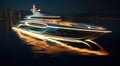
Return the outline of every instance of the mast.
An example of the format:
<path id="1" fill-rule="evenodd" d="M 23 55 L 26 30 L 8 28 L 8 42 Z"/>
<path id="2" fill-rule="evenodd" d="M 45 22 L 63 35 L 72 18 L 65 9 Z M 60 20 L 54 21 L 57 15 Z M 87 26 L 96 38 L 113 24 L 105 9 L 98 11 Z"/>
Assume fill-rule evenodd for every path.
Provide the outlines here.
<path id="1" fill-rule="evenodd" d="M 34 16 L 35 15 L 40 14 L 40 9 L 37 9 L 34 3 L 33 6 L 31 10 Z"/>
<path id="2" fill-rule="evenodd" d="M 35 4 L 33 4 L 33 9 L 36 9 Z"/>

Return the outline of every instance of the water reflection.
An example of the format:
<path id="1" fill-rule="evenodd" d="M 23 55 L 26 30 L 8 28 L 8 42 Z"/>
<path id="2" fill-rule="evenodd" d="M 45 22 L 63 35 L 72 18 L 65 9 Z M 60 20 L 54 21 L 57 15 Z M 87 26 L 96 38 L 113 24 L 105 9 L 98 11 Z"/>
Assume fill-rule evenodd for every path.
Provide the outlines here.
<path id="1" fill-rule="evenodd" d="M 108 53 L 100 46 L 99 45 L 97 46 L 101 48 L 98 50 L 93 50 L 88 48 L 84 48 L 76 47 L 70 45 L 60 41 L 50 39 L 48 40 L 52 42 L 51 43 L 43 39 L 39 40 L 41 39 L 37 39 L 30 36 L 24 34 L 20 32 L 15 30 L 15 31 L 21 39 L 29 45 L 32 45 L 32 47 L 31 47 L 34 53 L 42 53 L 51 54 L 55 54 L 64 53 L 62 52 L 71 54 L 76 55 L 108 55 Z M 90 42 L 92 41 L 88 40 L 86 40 Z"/>
<path id="2" fill-rule="evenodd" d="M 1 29 L 8 32 L 8 34 L 11 30 L 11 27 L 19 23 L 19 20 L 23 19 L 23 14 L 22 10 L 18 11 L 11 10 L 5 9 L 7 10 L 0 10 L 0 29 Z"/>

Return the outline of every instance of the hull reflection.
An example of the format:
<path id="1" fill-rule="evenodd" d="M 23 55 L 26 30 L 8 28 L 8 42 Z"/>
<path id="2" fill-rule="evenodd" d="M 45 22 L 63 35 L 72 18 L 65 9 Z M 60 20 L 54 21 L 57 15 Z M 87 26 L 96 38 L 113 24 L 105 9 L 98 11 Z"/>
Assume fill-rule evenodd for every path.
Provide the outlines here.
<path id="1" fill-rule="evenodd" d="M 13 29 L 24 42 L 28 42 L 26 43 L 32 45 L 32 48 L 33 52 L 38 53 L 54 54 L 58 54 L 64 52 L 72 54 L 85 55 L 108 55 L 108 51 L 107 53 L 101 46 L 94 42 L 90 40 L 86 40 L 86 42 L 85 41 L 81 41 L 79 39 L 79 41 L 77 40 L 74 42 L 78 41 L 78 43 L 86 44 L 87 46 L 91 47 L 91 48 L 85 48 L 81 47 L 83 48 L 79 47 L 80 48 L 69 45 L 66 43 L 53 39 L 47 37 L 43 37 L 39 39 L 36 35 L 36 37 L 32 35 L 33 36 L 31 36 L 24 32 L 21 32 L 21 31 L 14 28 Z M 97 50 L 90 49 L 92 48 L 92 47 L 89 43 L 85 43 L 88 42 L 90 42 L 94 44 L 100 48 Z M 49 43 L 46 42 L 49 41 L 54 43 L 54 45 L 52 45 Z"/>

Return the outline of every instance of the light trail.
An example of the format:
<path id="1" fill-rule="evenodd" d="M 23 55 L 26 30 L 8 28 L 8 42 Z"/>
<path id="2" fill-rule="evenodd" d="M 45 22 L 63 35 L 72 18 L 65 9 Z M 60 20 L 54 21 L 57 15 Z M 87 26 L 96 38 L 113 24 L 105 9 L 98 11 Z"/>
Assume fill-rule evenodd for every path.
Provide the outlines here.
<path id="1" fill-rule="evenodd" d="M 53 24 L 51 25 L 55 25 L 54 26 L 48 25 L 51 24 L 51 23 L 46 23 L 45 21 L 44 24 L 46 24 L 44 25 L 48 24 L 47 28 L 48 27 L 53 28 L 65 29 L 69 30 L 73 30 L 86 31 L 99 32 L 107 33 L 111 33 L 112 31 L 101 30 L 105 28 L 100 27 L 96 27 L 96 29 L 90 29 L 91 26 L 87 25 L 88 28 L 84 29 L 76 28 L 70 28 L 66 26 L 62 27 L 64 26 L 60 26 L 57 24 Z M 43 22 L 38 22 L 40 23 L 36 22 L 35 23 L 39 24 L 43 23 Z M 27 26 L 29 22 L 25 22 L 25 23 Z M 37 27 L 39 27 L 38 25 Z M 32 22 L 31 21 L 31 23 L 32 23 Z M 33 25 L 32 24 L 32 26 L 33 26 Z M 57 26 L 56 27 L 56 25 L 57 25 Z M 40 26 L 40 28 L 41 28 L 41 27 Z"/>
<path id="2" fill-rule="evenodd" d="M 100 48 L 100 50 L 104 50 L 100 45 L 93 41 L 89 39 L 86 39 L 88 40 L 84 40 L 90 42 L 93 44 L 94 44 Z"/>
<path id="3" fill-rule="evenodd" d="M 57 36 L 49 35 L 41 33 L 38 34 L 34 33 L 34 31 L 31 32 L 30 30 L 28 31 L 25 30 L 20 28 L 21 29 L 13 27 L 12 29 L 17 30 L 21 32 L 31 36 L 35 38 L 47 40 L 51 39 L 58 40 L 66 41 L 73 42 L 83 43 L 84 44 L 91 48 L 92 48 L 89 44 L 81 40 L 77 40 L 73 38 L 69 39 L 71 38 L 66 38 Z"/>
<path id="4" fill-rule="evenodd" d="M 61 42 L 56 40 L 48 39 L 48 40 L 56 43 L 61 45 L 62 46 L 66 47 L 66 48 L 80 52 L 84 52 L 93 54 L 100 55 L 107 55 L 108 53 L 101 51 L 95 51 L 87 49 L 83 49 L 71 46 Z"/>
<path id="5" fill-rule="evenodd" d="M 53 28 L 57 28 L 70 30 L 75 30 L 84 31 L 88 31 L 97 32 L 110 33 L 111 33 L 111 31 L 107 31 L 97 30 L 91 30 L 93 29 L 89 30 L 91 29 L 86 30 L 88 29 L 83 29 L 71 28 L 63 27 L 53 26 L 49 26 L 47 27 Z"/>
<path id="6" fill-rule="evenodd" d="M 76 52 L 78 52 L 78 55 L 80 53 L 81 55 L 90 55 L 93 54 L 93 55 L 108 55 L 108 53 L 105 50 L 104 51 L 102 47 L 97 44 L 95 44 L 96 45 L 99 46 L 100 50 L 98 50 L 96 51 L 96 50 L 93 50 L 88 48 L 85 48 L 83 49 L 83 48 L 74 47 L 66 44 L 66 43 L 63 43 L 63 42 L 58 41 L 57 39 L 52 39 L 57 37 L 50 38 L 50 37 L 48 37 L 47 35 L 46 36 L 40 35 L 34 33 L 32 33 L 28 31 L 25 31 L 25 30 L 20 30 L 20 29 L 14 27 L 12 29 L 15 30 L 18 33 L 22 32 L 23 33 L 30 36 L 35 38 L 42 39 L 42 40 L 47 40 L 53 42 L 59 45 L 64 47 L 67 48 L 67 51 L 69 49 L 69 50 L 72 50 Z M 58 50 L 66 51 L 66 50 L 63 49 L 62 48 Z M 29 42 L 30 39 L 29 40 L 23 40 Z M 71 41 L 71 42 L 76 42 L 77 40 L 74 41 Z M 84 41 L 82 41 L 83 44 L 85 44 L 86 42 L 84 43 Z M 50 52 L 55 51 L 55 50 L 53 50 Z M 91 43 L 95 43 L 90 41 Z M 19 36 L 22 36 L 19 34 Z M 89 41 L 89 40 L 86 40 L 86 41 Z M 81 41 L 78 41 L 78 42 L 81 42 Z M 87 42 L 88 45 L 90 46 Z M 32 41 L 30 43 L 32 43 Z M 32 40 L 35 41 L 35 40 Z M 25 37 L 25 36 L 24 36 Z M 65 40 L 65 39 L 64 39 Z M 36 43 L 37 44 L 37 43 Z M 34 44 L 35 45 L 35 44 Z M 56 50 L 57 51 L 57 50 Z M 59 52 L 59 51 L 58 51 Z"/>

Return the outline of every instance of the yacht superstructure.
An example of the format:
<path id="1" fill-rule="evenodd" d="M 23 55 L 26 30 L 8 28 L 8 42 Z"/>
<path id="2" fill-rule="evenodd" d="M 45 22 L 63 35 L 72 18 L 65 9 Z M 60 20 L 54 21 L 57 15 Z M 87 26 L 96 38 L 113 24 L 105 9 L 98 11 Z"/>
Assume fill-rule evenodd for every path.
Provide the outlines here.
<path id="1" fill-rule="evenodd" d="M 33 4 L 33 8 L 31 10 L 33 14 L 31 15 L 26 16 L 24 19 L 29 19 L 34 20 L 32 19 L 38 20 L 50 22 L 57 22 L 61 21 L 61 20 L 60 16 L 53 15 L 43 14 L 42 15 L 41 10 L 36 8 L 35 5 L 36 4 Z"/>

